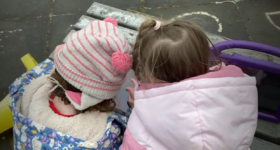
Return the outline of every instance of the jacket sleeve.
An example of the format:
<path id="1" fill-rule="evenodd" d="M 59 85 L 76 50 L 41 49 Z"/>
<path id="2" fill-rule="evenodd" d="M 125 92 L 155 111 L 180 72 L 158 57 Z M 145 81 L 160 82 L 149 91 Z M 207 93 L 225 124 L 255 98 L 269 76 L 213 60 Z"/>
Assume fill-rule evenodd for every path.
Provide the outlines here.
<path id="1" fill-rule="evenodd" d="M 130 115 L 131 109 L 129 109 L 125 112 L 127 113 L 120 113 L 116 112 L 108 118 L 110 119 L 108 120 L 112 120 L 112 124 L 110 129 L 110 133 L 109 135 L 111 143 L 111 148 L 115 150 L 118 150 L 123 141 L 124 133 L 125 132 L 128 119 L 129 115 Z M 103 149 L 107 149 L 105 148 L 103 147 Z"/>
<path id="2" fill-rule="evenodd" d="M 123 140 L 123 136 L 124 136 L 122 131 L 120 129 L 118 133 L 117 132 L 118 137 L 117 135 L 113 142 L 112 145 L 113 143 L 113 148 L 114 150 L 118 150 L 120 146 L 121 145 Z M 118 124 L 114 124 L 113 122 L 112 126 L 116 128 L 120 127 L 119 126 Z M 114 137 L 114 135 L 111 135 L 111 137 Z"/>

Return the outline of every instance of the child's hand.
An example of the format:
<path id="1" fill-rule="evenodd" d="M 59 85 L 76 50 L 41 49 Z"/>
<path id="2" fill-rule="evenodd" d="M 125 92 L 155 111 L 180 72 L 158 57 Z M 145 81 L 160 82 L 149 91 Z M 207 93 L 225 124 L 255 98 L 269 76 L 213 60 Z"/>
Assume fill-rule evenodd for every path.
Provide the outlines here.
<path id="1" fill-rule="evenodd" d="M 132 108 L 134 108 L 134 99 L 135 101 L 134 96 L 134 88 L 128 87 L 127 86 L 126 91 L 130 92 L 129 93 L 128 101 L 128 105 Z M 134 85 L 135 87 L 137 85 L 137 81 L 135 79 L 131 78 L 131 81 Z"/>

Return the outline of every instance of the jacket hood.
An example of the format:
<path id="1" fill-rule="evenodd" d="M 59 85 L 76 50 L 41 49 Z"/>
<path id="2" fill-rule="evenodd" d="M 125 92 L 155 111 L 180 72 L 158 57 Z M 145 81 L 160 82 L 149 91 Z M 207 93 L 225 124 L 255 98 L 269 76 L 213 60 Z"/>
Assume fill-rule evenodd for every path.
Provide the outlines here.
<path id="1" fill-rule="evenodd" d="M 64 135 L 69 135 L 80 139 L 85 140 L 85 144 L 90 143 L 89 147 L 97 147 L 98 143 L 97 142 L 101 140 L 106 130 L 107 122 L 108 117 L 113 113 L 103 113 L 96 111 L 89 111 L 82 113 L 76 115 L 72 117 L 67 117 L 61 116 L 55 113 L 49 106 L 49 96 L 48 92 L 53 88 L 52 83 L 47 79 L 48 75 L 46 75 L 36 79 L 26 86 L 25 91 L 23 94 L 22 99 L 19 100 L 20 106 L 20 112 L 27 117 L 40 124 L 43 126 L 53 129 L 59 132 Z"/>

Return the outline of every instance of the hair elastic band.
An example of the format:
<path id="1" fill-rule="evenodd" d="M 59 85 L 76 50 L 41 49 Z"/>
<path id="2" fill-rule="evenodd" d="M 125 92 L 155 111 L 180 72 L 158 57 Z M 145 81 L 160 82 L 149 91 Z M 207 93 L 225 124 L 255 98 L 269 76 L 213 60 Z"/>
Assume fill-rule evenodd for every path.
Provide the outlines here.
<path id="1" fill-rule="evenodd" d="M 160 21 L 156 21 L 156 25 L 154 26 L 154 30 L 158 30 L 161 26 L 161 22 Z"/>

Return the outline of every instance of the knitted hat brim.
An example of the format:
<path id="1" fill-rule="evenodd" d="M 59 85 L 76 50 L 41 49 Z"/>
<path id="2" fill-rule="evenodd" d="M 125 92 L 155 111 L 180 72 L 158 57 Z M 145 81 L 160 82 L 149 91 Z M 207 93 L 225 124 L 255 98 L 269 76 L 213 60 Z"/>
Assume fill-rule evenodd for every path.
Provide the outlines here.
<path id="1" fill-rule="evenodd" d="M 74 107 L 78 110 L 84 110 L 91 106 L 93 106 L 105 100 L 101 100 L 97 98 L 90 96 L 84 93 L 73 92 L 68 90 L 65 90 L 65 94 L 66 96 Z"/>

